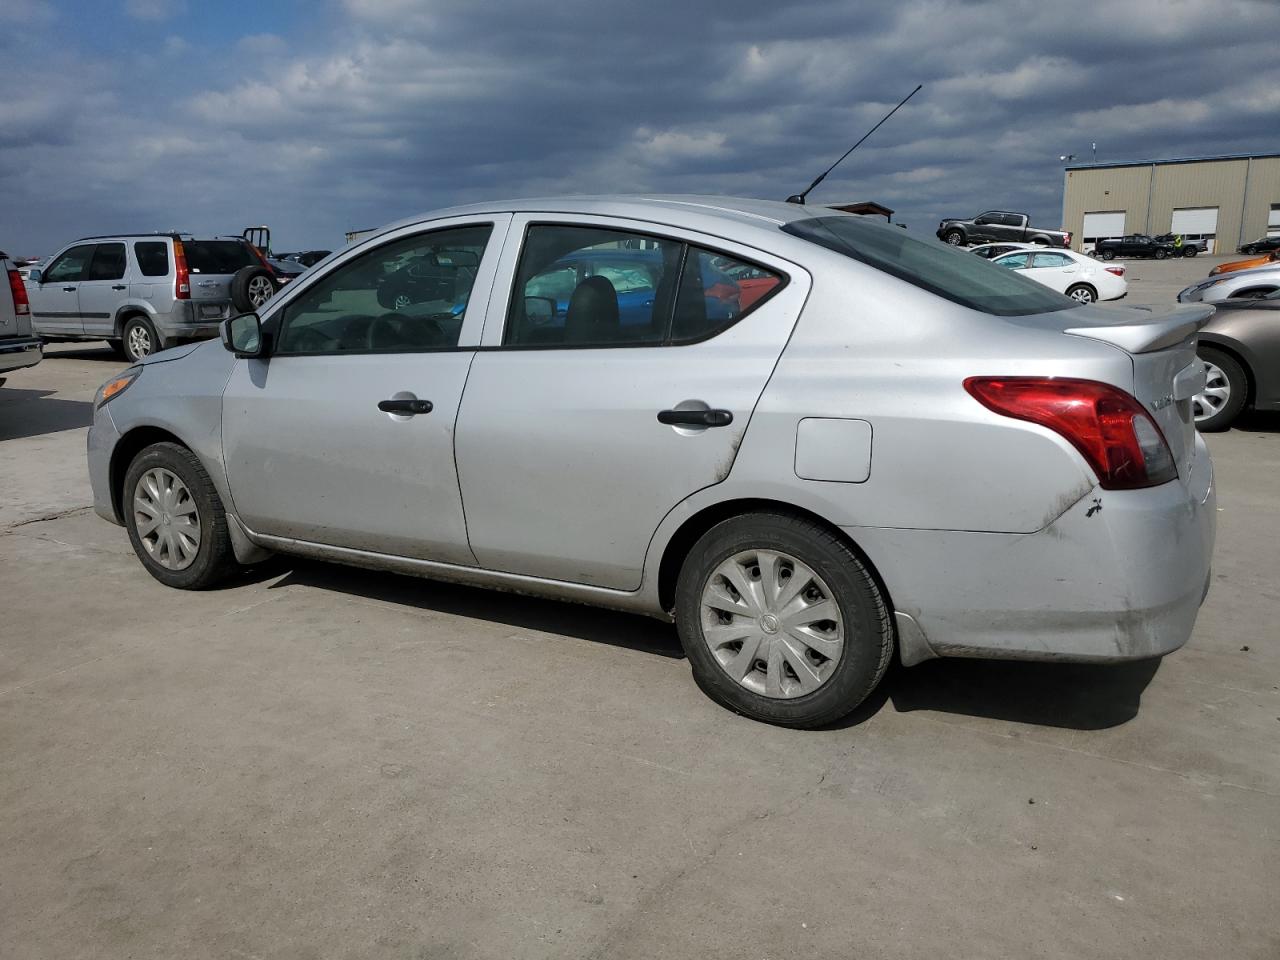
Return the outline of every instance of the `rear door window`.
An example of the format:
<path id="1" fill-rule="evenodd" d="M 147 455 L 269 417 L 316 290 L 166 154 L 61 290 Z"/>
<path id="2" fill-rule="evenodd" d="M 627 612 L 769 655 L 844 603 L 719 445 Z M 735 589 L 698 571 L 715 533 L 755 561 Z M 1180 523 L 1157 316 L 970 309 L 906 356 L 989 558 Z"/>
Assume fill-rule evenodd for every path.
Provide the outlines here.
<path id="1" fill-rule="evenodd" d="M 237 240 L 192 240 L 183 242 L 183 246 L 189 271 L 193 274 L 233 275 L 244 267 L 261 265 L 245 242 Z"/>
<path id="2" fill-rule="evenodd" d="M 1062 254 L 1056 253 L 1035 253 L 1031 267 L 1036 268 L 1062 268 L 1071 266 L 1073 262 L 1070 258 Z"/>
<path id="3" fill-rule="evenodd" d="M 86 278 L 89 266 L 96 249 L 95 244 L 85 244 L 71 248 L 56 259 L 42 275 L 44 282 L 77 282 Z"/>
<path id="4" fill-rule="evenodd" d="M 98 244 L 87 275 L 85 279 L 90 280 L 115 280 L 123 278 L 126 266 L 124 242 Z"/>
<path id="5" fill-rule="evenodd" d="M 163 277 L 168 275 L 169 269 L 168 244 L 164 241 L 144 241 L 134 243 L 134 252 L 141 274 L 147 277 Z"/>

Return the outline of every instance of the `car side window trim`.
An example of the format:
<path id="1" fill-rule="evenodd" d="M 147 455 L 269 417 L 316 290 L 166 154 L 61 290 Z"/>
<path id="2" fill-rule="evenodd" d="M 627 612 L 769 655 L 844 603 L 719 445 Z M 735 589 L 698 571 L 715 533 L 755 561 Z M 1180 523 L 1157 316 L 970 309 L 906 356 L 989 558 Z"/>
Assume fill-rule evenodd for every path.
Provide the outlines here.
<path id="1" fill-rule="evenodd" d="M 606 219 L 579 220 L 530 218 L 524 221 L 516 245 L 514 259 L 508 276 L 509 297 L 498 319 L 500 327 L 499 337 L 505 339 L 512 319 L 512 309 L 518 295 L 516 287 L 530 230 L 537 227 L 591 228 L 679 245 L 680 254 L 671 295 L 664 307 L 666 314 L 662 321 L 663 337 L 658 341 L 619 342 L 613 343 L 554 343 L 510 344 L 503 342 L 483 345 L 477 349 L 482 352 L 511 351 L 653 349 L 696 345 L 719 336 L 731 329 L 786 288 L 791 279 L 787 272 L 738 253 L 725 250 L 701 241 L 693 241 Z M 729 323 L 699 337 L 674 339 L 672 333 L 678 297 L 681 290 L 690 255 L 699 251 L 732 259 L 741 263 L 776 275 L 779 282 Z"/>

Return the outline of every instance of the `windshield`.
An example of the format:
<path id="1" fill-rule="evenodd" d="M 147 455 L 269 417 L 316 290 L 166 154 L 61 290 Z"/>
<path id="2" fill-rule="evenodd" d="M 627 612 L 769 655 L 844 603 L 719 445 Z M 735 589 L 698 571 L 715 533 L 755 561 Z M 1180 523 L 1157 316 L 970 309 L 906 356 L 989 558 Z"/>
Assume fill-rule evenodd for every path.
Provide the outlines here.
<path id="1" fill-rule="evenodd" d="M 913 238 L 903 230 L 870 223 L 854 216 L 829 216 L 790 222 L 782 227 L 785 232 L 845 255 L 952 302 L 986 313 L 999 316 L 1019 316 L 1063 310 L 1078 306 L 1076 302 L 1036 282 L 978 256 L 937 243 Z"/>

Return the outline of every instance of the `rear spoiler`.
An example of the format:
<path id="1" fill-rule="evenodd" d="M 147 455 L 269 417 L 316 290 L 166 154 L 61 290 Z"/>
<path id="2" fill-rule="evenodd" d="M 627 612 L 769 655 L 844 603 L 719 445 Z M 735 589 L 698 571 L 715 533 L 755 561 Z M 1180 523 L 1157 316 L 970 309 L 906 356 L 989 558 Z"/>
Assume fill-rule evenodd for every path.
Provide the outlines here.
<path id="1" fill-rule="evenodd" d="M 1149 310 L 1152 314 L 1151 319 L 1126 321 L 1130 318 L 1123 317 L 1110 321 L 1105 320 L 1092 325 L 1064 329 L 1063 333 L 1104 341 L 1134 354 L 1158 351 L 1181 343 L 1193 336 L 1209 322 L 1215 310 L 1214 306 L 1201 304 L 1153 308 L 1133 308 L 1133 310 Z"/>

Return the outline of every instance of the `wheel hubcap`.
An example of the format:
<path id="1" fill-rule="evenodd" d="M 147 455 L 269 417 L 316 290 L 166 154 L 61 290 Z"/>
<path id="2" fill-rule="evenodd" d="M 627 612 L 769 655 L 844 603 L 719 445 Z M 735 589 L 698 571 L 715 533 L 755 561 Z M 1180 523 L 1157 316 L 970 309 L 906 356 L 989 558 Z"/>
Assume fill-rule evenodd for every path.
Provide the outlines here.
<path id="1" fill-rule="evenodd" d="M 146 328 L 140 325 L 135 325 L 130 330 L 128 336 L 129 349 L 135 358 L 141 358 L 149 355 L 152 349 L 151 338 Z"/>
<path id="2" fill-rule="evenodd" d="M 1082 303 L 1090 303 L 1093 299 L 1092 295 L 1088 290 L 1082 289 L 1077 289 L 1071 293 L 1072 299 Z"/>
<path id="3" fill-rule="evenodd" d="M 250 301 L 255 307 L 259 307 L 271 298 L 273 289 L 269 279 L 263 276 L 252 277 L 248 285 L 248 294 Z"/>
<path id="4" fill-rule="evenodd" d="M 1204 421 L 1220 412 L 1231 399 L 1231 385 L 1222 369 L 1211 363 L 1205 361 L 1206 375 L 1206 385 L 1203 391 L 1195 396 L 1192 401 L 1193 415 L 1196 422 Z"/>
<path id="5" fill-rule="evenodd" d="M 829 680 L 841 658 L 844 642 L 843 617 L 830 589 L 812 569 L 792 556 L 776 551 L 752 550 L 733 555 L 715 568 L 703 587 L 700 609 L 702 636 L 719 665 L 736 683 L 759 695 L 779 699 L 789 699 L 813 693 Z"/>
<path id="6" fill-rule="evenodd" d="M 199 515 L 190 491 L 177 475 L 164 468 L 156 468 L 146 472 L 139 479 L 135 488 L 133 502 L 133 519 L 139 537 L 149 556 L 164 568 L 177 571 L 189 567 L 197 556 L 201 539 Z"/>
<path id="7" fill-rule="evenodd" d="M 402 310 L 410 305 L 410 298 L 405 294 L 400 294 L 394 298 L 394 306 L 396 310 Z"/>

